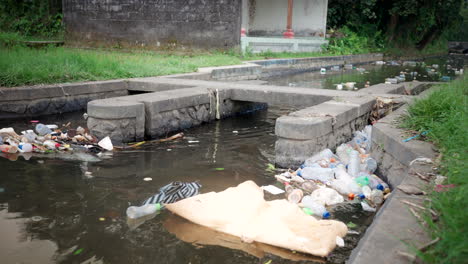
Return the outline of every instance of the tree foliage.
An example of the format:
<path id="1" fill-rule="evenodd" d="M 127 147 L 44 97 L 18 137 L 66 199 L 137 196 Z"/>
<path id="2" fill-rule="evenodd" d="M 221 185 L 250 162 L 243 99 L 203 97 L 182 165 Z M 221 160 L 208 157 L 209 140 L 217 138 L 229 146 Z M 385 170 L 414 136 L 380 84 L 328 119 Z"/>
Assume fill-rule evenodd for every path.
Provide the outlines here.
<path id="1" fill-rule="evenodd" d="M 329 0 L 328 25 L 331 28 L 341 28 L 345 26 L 356 32 L 362 32 L 366 35 L 370 35 L 373 32 L 380 32 L 385 35 L 387 41 L 394 44 L 407 45 L 412 45 L 421 49 L 438 38 L 448 34 L 456 35 L 456 31 L 464 21 L 461 12 L 467 1 L 461 0 L 429 0 L 425 1 L 417 0 L 398 0 L 394 1 L 384 0 Z"/>
<path id="2" fill-rule="evenodd" d="M 0 30 L 4 31 L 17 32 L 23 35 L 32 36 L 43 36 L 50 37 L 62 33 L 62 4 L 61 0 L 0 0 Z"/>

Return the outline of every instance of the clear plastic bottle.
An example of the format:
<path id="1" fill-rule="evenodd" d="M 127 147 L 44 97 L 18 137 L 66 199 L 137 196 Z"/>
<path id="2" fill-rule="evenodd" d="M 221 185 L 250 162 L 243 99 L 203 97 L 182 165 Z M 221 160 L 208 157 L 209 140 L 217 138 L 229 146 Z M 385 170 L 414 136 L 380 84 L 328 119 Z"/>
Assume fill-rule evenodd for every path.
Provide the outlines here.
<path id="1" fill-rule="evenodd" d="M 33 143 L 37 136 L 32 130 L 27 130 L 29 131 L 24 132 L 24 138 L 26 138 L 28 143 Z"/>
<path id="2" fill-rule="evenodd" d="M 362 188 L 362 192 L 367 199 L 369 199 L 371 195 L 372 192 L 369 186 L 363 186 Z"/>
<path id="3" fill-rule="evenodd" d="M 350 154 L 350 160 L 348 166 L 348 174 L 352 176 L 353 177 L 357 177 L 358 174 L 360 170 L 360 159 L 358 151 L 352 150 Z"/>
<path id="4" fill-rule="evenodd" d="M 331 181 L 334 177 L 334 173 L 333 169 L 329 168 L 322 168 L 320 165 L 316 164 L 314 166 L 310 167 L 305 167 L 297 172 L 297 175 L 309 180 L 318 180 L 325 183 Z"/>
<path id="5" fill-rule="evenodd" d="M 312 211 L 313 215 L 318 217 L 326 219 L 330 217 L 330 215 L 329 213 L 324 206 L 319 203 L 315 202 L 313 198 L 309 196 L 304 196 L 303 200 L 302 198 L 302 203 L 304 207 L 308 208 Z"/>
<path id="6" fill-rule="evenodd" d="M 132 206 L 128 207 L 126 213 L 128 218 L 134 219 L 138 218 L 155 213 L 162 208 L 161 204 L 157 203 L 155 204 L 147 204 L 142 206 L 136 207 L 138 206 Z"/>
<path id="7" fill-rule="evenodd" d="M 329 162 L 331 158 L 337 158 L 330 149 L 325 149 L 320 152 L 307 159 L 304 163 L 305 166 L 311 166 L 315 163 L 322 160 L 325 160 Z"/>
<path id="8" fill-rule="evenodd" d="M 351 151 L 353 150 L 351 146 L 347 144 L 341 144 L 341 145 L 337 147 L 336 152 L 338 157 L 344 165 L 345 164 L 349 164 L 349 160 L 350 158 L 349 156 Z"/>
<path id="9" fill-rule="evenodd" d="M 374 174 L 368 176 L 369 181 L 369 185 L 371 188 L 372 189 L 379 189 L 383 190 L 387 188 L 389 188 L 388 184 L 384 182 L 384 181 Z"/>
<path id="10" fill-rule="evenodd" d="M 377 168 L 377 164 L 376 160 L 370 157 L 367 157 L 361 165 L 360 163 L 360 170 L 369 174 L 371 174 L 375 172 Z"/>
<path id="11" fill-rule="evenodd" d="M 41 123 L 40 123 L 36 125 L 35 129 L 38 134 L 42 136 L 49 134 L 53 133 L 52 132 L 52 130 L 45 125 Z"/>
<path id="12" fill-rule="evenodd" d="M 336 169 L 335 170 L 335 175 L 336 179 L 332 180 L 330 184 L 330 186 L 341 194 L 343 195 L 347 195 L 351 193 L 358 193 L 362 192 L 360 187 L 350 175 L 342 168 L 338 168 Z"/>

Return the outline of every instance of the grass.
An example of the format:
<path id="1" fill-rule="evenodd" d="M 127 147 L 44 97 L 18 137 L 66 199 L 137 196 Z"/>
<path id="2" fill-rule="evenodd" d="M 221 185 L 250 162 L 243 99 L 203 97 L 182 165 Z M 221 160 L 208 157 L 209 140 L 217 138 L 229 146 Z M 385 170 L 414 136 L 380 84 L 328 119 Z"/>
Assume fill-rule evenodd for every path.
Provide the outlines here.
<path id="1" fill-rule="evenodd" d="M 239 58 L 221 53 L 193 55 L 180 55 L 160 54 L 152 52 L 140 52 L 128 53 L 112 51 L 74 49 L 63 47 L 52 47 L 41 49 L 35 49 L 19 46 L 15 46 L 7 48 L 0 48 L 0 86 L 13 86 L 56 83 L 100 80 L 137 77 L 158 76 L 179 73 L 194 72 L 200 67 L 238 64 L 242 62 Z"/>
<path id="2" fill-rule="evenodd" d="M 440 167 L 442 174 L 448 177 L 446 184 L 453 184 L 457 186 L 445 192 L 431 192 L 432 208 L 440 213 L 438 222 L 431 221 L 430 216 L 426 218 L 428 229 L 434 239 L 438 237 L 442 239 L 426 252 L 420 253 L 423 260 L 428 263 L 465 263 L 468 258 L 468 173 L 467 159 L 468 143 L 468 123 L 467 119 L 468 109 L 467 101 L 468 91 L 468 77 L 466 76 L 447 84 L 441 85 L 437 89 L 425 98 L 417 101 L 409 107 L 407 116 L 403 119 L 402 126 L 408 129 L 420 131 L 429 131 L 427 139 L 435 144 L 439 149 L 443 157 Z"/>
<path id="3" fill-rule="evenodd" d="M 328 51 L 324 52 L 289 53 L 285 52 L 281 53 L 265 52 L 258 54 L 247 53 L 243 55 L 233 50 L 225 52 L 216 51 L 212 52 L 192 52 L 178 53 L 169 51 L 159 52 L 138 50 L 134 51 L 114 50 L 88 50 L 65 47 L 52 47 L 37 49 L 26 47 L 22 42 L 29 40 L 45 40 L 37 37 L 23 36 L 17 33 L 0 32 L 0 87 L 10 87 L 26 85 L 47 84 L 70 82 L 105 80 L 113 79 L 158 76 L 181 73 L 195 72 L 199 67 L 230 65 L 239 64 L 243 61 L 277 58 L 292 58 L 340 55 L 344 53 L 355 54 L 360 54 L 374 51 L 364 47 L 359 39 L 349 42 L 334 45 L 329 47 Z M 342 45 L 352 46 L 355 41 L 361 43 L 359 48 L 349 48 Z"/>

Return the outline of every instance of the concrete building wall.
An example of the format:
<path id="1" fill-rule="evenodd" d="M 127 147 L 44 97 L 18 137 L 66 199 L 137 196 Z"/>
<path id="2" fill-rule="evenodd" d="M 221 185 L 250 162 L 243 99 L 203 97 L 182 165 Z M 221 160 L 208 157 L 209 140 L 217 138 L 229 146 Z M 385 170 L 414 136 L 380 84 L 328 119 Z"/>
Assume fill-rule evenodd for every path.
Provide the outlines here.
<path id="1" fill-rule="evenodd" d="M 240 41 L 241 6 L 243 0 L 221 0 L 217 1 L 195 0 L 104 0 L 100 1 L 92 0 L 63 0 L 64 21 L 66 28 L 66 43 L 84 46 L 104 45 L 122 46 L 160 47 L 213 48 L 229 48 L 239 45 Z"/>
<path id="2" fill-rule="evenodd" d="M 243 7 L 244 5 L 242 26 L 246 29 L 251 36 L 269 36 L 273 35 L 280 36 L 286 30 L 287 16 L 287 10 L 288 0 L 244 0 Z M 294 2 L 292 27 L 297 37 L 324 36 L 326 27 L 327 8 L 328 0 L 295 0 Z"/>

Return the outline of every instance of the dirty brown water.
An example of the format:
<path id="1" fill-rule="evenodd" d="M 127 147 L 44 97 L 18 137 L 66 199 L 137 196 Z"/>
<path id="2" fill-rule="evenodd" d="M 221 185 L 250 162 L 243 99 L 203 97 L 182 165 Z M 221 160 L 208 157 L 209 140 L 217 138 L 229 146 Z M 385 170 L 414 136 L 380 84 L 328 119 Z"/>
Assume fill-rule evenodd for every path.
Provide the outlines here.
<path id="1" fill-rule="evenodd" d="M 191 223 L 166 211 L 145 222 L 128 225 L 125 212 L 128 205 L 138 205 L 162 186 L 173 181 L 199 181 L 202 185 L 201 192 L 220 191 L 251 179 L 259 185 L 274 184 L 281 187 L 274 179 L 275 172 L 266 170 L 268 163 L 274 163 L 274 126 L 276 118 L 289 111 L 279 108 L 270 109 L 214 122 L 184 131 L 186 138 L 160 144 L 144 145 L 140 149 L 129 151 L 115 151 L 100 162 L 94 163 L 33 156 L 27 161 L 22 157 L 1 155 L 0 164 L 0 226 L 2 263 L 266 263 L 291 263 L 295 260 L 309 260 L 314 259 L 309 256 L 259 244 L 247 245 L 235 238 L 211 231 Z M 326 259 L 315 259 L 317 263 L 344 263 L 366 228 L 372 220 L 373 214 L 362 212 L 358 204 L 345 206 L 331 215 L 336 219 L 357 224 L 352 230 L 360 233 L 345 236 L 346 247 L 337 249 Z M 36 118 L 45 123 L 63 124 L 72 121 L 73 126 L 85 125 L 80 112 L 62 115 Z M 26 120 L 0 121 L 0 127 L 13 126 L 18 132 L 33 126 Z M 84 171 L 92 171 L 93 178 L 86 177 Z M 284 198 L 280 195 L 276 197 L 266 194 L 267 199 Z M 153 181 L 145 182 L 144 177 L 151 177 Z"/>
<path id="2" fill-rule="evenodd" d="M 355 68 L 362 68 L 366 70 L 361 72 L 356 69 L 345 69 L 342 67 L 337 71 L 332 70 L 328 66 L 326 74 L 322 74 L 318 71 L 306 71 L 290 74 L 282 75 L 274 75 L 264 79 L 268 85 L 273 85 L 297 87 L 312 88 L 336 89 L 336 84 L 351 82 L 356 82 L 355 87 L 359 89 L 365 88 L 365 84 L 368 80 L 371 85 L 384 83 L 386 78 L 393 78 L 403 72 L 417 72 L 418 74 L 414 77 L 406 73 L 406 81 L 411 81 L 414 79 L 418 81 L 440 81 L 442 76 L 448 76 L 452 78 L 456 77 L 454 70 L 464 67 L 467 63 L 467 56 L 445 56 L 429 58 L 418 62 L 418 65 L 413 67 L 401 65 L 402 61 L 396 61 L 401 64 L 397 66 L 389 65 L 374 65 L 370 64 L 358 65 L 354 65 Z M 439 68 L 433 72 L 426 66 L 432 66 L 434 64 L 438 64 Z M 425 66 L 421 65 L 421 61 L 425 63 Z M 448 70 L 447 65 L 450 65 Z M 345 86 L 343 89 L 346 90 Z"/>

